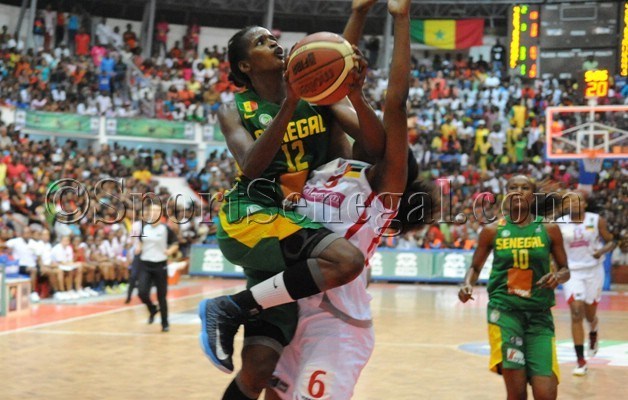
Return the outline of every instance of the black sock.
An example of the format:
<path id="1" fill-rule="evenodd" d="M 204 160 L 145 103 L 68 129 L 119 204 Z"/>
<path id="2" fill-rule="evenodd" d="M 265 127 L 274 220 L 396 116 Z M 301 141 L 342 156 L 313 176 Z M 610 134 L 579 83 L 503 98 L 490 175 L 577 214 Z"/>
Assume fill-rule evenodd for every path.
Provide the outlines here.
<path id="1" fill-rule="evenodd" d="M 287 268 L 284 274 L 284 281 L 286 288 L 292 299 L 297 300 L 315 295 L 322 292 L 313 276 L 307 261 L 302 261 Z"/>
<path id="2" fill-rule="evenodd" d="M 259 313 L 263 309 L 257 302 L 254 298 L 250 290 L 247 289 L 232 296 L 231 295 L 232 300 L 243 310 L 247 312 L 250 315 L 254 315 Z"/>
<path id="3" fill-rule="evenodd" d="M 576 352 L 577 358 L 580 359 L 584 359 L 584 346 L 582 345 L 575 345 L 574 347 Z"/>
<path id="4" fill-rule="evenodd" d="M 222 398 L 222 400 L 255 400 L 255 398 L 252 398 L 248 397 L 240 391 L 235 379 L 234 379 L 226 390 Z"/>

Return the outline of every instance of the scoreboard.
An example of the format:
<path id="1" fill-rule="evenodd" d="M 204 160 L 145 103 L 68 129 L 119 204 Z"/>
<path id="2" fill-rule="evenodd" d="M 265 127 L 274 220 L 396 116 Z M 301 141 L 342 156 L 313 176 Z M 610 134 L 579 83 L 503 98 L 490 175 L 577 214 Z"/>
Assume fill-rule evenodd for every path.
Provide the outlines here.
<path id="1" fill-rule="evenodd" d="M 628 1 L 624 1 L 620 6 L 621 10 L 620 18 L 621 26 L 619 37 L 620 41 L 619 46 L 619 75 L 624 76 L 628 76 Z"/>
<path id="2" fill-rule="evenodd" d="M 609 3 L 561 4 L 547 4 L 542 7 L 542 22 L 541 41 L 544 49 L 587 48 L 596 48 L 615 47 L 617 40 L 618 15 L 617 2 L 607 2 Z"/>
<path id="3" fill-rule="evenodd" d="M 526 78 L 538 78 L 539 39 L 540 23 L 539 5 L 520 4 L 510 7 L 509 30 L 509 67 L 516 75 Z"/>
<path id="4" fill-rule="evenodd" d="M 609 71 L 604 69 L 600 70 L 590 70 L 584 72 L 582 89 L 583 87 L 583 92 L 582 94 L 585 99 L 600 98 L 607 97 L 609 90 L 609 79 L 610 81 Z"/>
<path id="5" fill-rule="evenodd" d="M 617 74 L 628 77 L 628 0 L 614 1 L 606 0 L 601 2 L 557 3 L 539 5 L 522 3 L 511 6 L 509 12 L 509 65 L 511 74 L 523 78 L 551 78 L 581 80 L 584 74 L 583 64 L 591 55 L 598 64 L 597 69 L 609 71 L 610 76 Z"/>

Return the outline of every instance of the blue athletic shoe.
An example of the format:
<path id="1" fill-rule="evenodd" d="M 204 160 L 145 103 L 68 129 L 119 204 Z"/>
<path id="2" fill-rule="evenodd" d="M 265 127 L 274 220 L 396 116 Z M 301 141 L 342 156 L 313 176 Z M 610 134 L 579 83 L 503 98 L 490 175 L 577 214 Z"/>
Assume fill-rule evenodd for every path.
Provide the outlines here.
<path id="1" fill-rule="evenodd" d="M 214 299 L 205 299 L 200 302 L 198 310 L 202 323 L 200 336 L 199 336 L 201 347 L 206 355 L 217 368 L 226 373 L 230 373 L 234 371 L 233 361 L 232 359 L 234 338 L 241 324 L 246 320 L 243 312 L 237 304 L 228 296 L 222 296 Z"/>

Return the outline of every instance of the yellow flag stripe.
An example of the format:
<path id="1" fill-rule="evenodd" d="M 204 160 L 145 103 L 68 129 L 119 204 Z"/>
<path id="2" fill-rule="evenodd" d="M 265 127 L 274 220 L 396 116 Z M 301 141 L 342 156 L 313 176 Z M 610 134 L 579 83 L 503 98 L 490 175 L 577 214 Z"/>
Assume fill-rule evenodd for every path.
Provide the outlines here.
<path id="1" fill-rule="evenodd" d="M 456 20 L 426 20 L 424 23 L 424 36 L 425 44 L 428 45 L 445 49 L 456 49 Z"/>

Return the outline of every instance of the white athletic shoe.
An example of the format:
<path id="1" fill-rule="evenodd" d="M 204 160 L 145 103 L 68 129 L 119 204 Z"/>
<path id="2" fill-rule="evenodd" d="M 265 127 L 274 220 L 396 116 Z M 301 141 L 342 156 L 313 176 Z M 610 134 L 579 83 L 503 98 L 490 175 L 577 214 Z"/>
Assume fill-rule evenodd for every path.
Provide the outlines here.
<path id="1" fill-rule="evenodd" d="M 589 335 L 589 345 L 587 353 L 588 353 L 588 357 L 591 358 L 595 357 L 599 349 L 598 335 L 596 330 L 596 332 L 590 332 Z"/>
<path id="2" fill-rule="evenodd" d="M 99 293 L 91 288 L 90 289 L 89 287 L 84 289 L 91 297 L 95 297 L 99 296 Z"/>
<path id="3" fill-rule="evenodd" d="M 38 303 L 40 301 L 40 297 L 37 292 L 32 292 L 30 295 L 30 299 L 31 303 Z"/>
<path id="4" fill-rule="evenodd" d="M 80 298 L 80 295 L 74 290 L 70 290 L 72 291 L 69 291 L 67 296 L 68 298 L 68 300 L 76 300 Z"/>
<path id="5" fill-rule="evenodd" d="M 587 372 L 587 364 L 586 362 L 583 358 L 582 360 L 578 360 L 578 365 L 572 372 L 574 376 L 586 376 Z"/>
<path id="6" fill-rule="evenodd" d="M 67 298 L 66 292 L 55 292 L 53 299 L 57 301 L 65 301 Z"/>
<path id="7" fill-rule="evenodd" d="M 82 298 L 86 298 L 90 297 L 90 294 L 84 289 L 82 289 L 77 292 L 80 297 Z"/>

